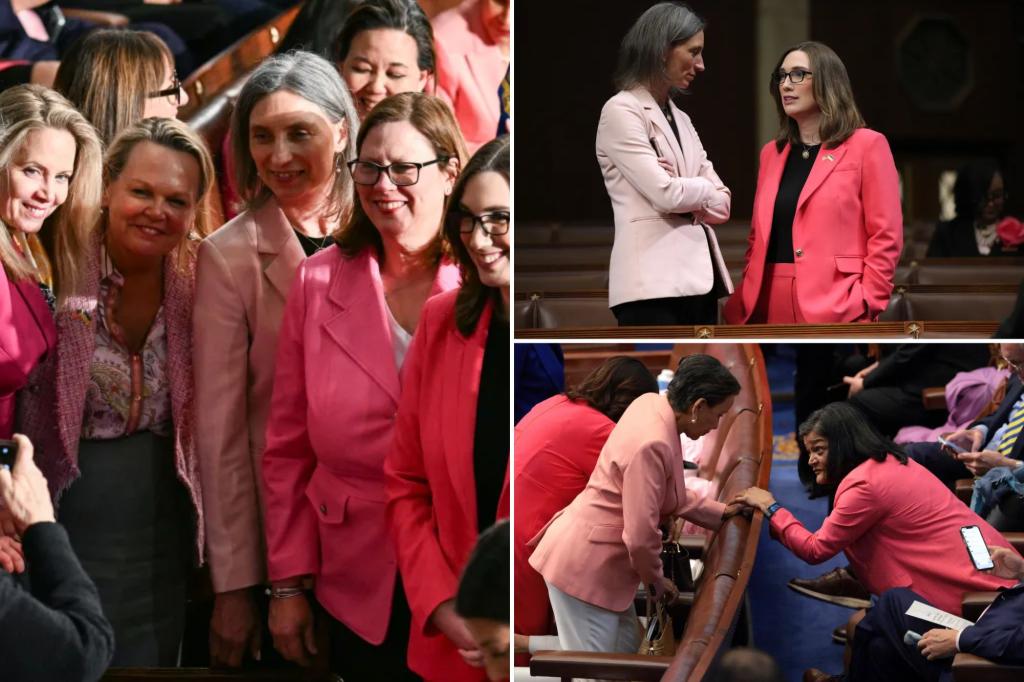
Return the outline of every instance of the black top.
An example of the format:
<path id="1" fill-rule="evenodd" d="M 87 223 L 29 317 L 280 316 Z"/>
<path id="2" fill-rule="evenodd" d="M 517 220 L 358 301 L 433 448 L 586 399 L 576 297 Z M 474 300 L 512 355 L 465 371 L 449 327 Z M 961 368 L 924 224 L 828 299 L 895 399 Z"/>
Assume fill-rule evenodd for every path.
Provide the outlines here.
<path id="1" fill-rule="evenodd" d="M 296 230 L 295 233 L 301 246 L 306 256 L 309 257 L 326 247 L 332 245 L 334 241 L 332 236 L 328 235 L 322 238 L 312 238 Z"/>
<path id="2" fill-rule="evenodd" d="M 15 577 L 0 568 L 0 662 L 4 681 L 35 680 L 97 680 L 103 673 L 114 655 L 114 631 L 102 612 L 97 590 L 82 568 L 70 545 L 66 531 L 57 523 L 35 523 L 23 535 L 23 546 L 31 587 L 30 592 Z"/>
<path id="3" fill-rule="evenodd" d="M 667 119 L 681 149 L 682 147 L 679 131 L 676 122 L 672 113 L 670 105 L 666 103 L 665 107 L 662 110 Z"/>
<path id="4" fill-rule="evenodd" d="M 804 149 L 803 145 L 791 147 L 780 182 L 773 213 L 772 223 L 767 251 L 767 263 L 794 263 L 792 228 L 799 196 L 805 184 L 820 148 L 820 145 L 807 146 L 808 158 L 804 159 L 802 155 Z"/>
<path id="5" fill-rule="evenodd" d="M 474 466 L 476 490 L 478 532 L 482 532 L 494 523 L 500 496 L 503 488 L 509 453 L 510 402 L 509 381 L 509 321 L 495 310 L 489 326 L 480 379 L 474 439 Z"/>

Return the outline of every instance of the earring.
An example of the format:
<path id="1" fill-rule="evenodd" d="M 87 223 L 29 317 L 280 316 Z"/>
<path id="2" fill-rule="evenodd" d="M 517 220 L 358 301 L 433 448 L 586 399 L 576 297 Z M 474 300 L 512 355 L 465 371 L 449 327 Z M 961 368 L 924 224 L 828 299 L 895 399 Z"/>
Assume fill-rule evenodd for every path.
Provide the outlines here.
<path id="1" fill-rule="evenodd" d="M 690 423 L 695 423 L 697 421 L 695 416 L 693 416 L 690 421 L 692 422 Z"/>

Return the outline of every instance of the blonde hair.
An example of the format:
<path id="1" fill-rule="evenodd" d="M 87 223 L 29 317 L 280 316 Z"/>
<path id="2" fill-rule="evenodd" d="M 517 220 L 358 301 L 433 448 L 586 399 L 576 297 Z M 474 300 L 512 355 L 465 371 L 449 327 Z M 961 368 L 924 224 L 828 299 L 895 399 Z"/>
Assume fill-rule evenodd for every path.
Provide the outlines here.
<path id="1" fill-rule="evenodd" d="M 217 225 L 213 225 L 214 215 L 211 204 L 211 193 L 215 179 L 215 169 L 210 152 L 202 138 L 184 123 L 176 119 L 160 118 L 146 118 L 123 130 L 112 142 L 107 152 L 103 170 L 103 186 L 108 187 L 119 178 L 136 146 L 141 143 L 148 142 L 179 152 L 187 154 L 196 160 L 200 172 L 199 185 L 196 189 L 196 204 L 194 225 L 176 249 L 178 267 L 186 268 L 196 243 L 213 231 Z M 92 224 L 81 244 L 92 245 L 106 229 L 106 211 Z M 80 293 L 81 281 L 75 278 L 70 284 L 69 290 Z"/>
<path id="2" fill-rule="evenodd" d="M 0 93 L 0 174 L 4 191 L 9 191 L 9 167 L 15 157 L 22 149 L 30 132 L 47 128 L 66 131 L 74 138 L 76 145 L 75 163 L 66 199 L 47 220 L 43 237 L 49 247 L 49 255 L 37 235 L 26 235 L 10 228 L 0 220 L 0 262 L 13 279 L 35 278 L 44 281 L 51 275 L 50 257 L 56 259 L 59 291 L 64 276 L 77 276 L 78 241 L 84 228 L 95 223 L 101 203 L 101 169 L 102 149 L 98 136 L 89 122 L 61 95 L 40 85 L 27 84 L 10 88 Z"/>
<path id="3" fill-rule="evenodd" d="M 159 90 L 168 64 L 173 68 L 174 60 L 169 48 L 157 35 L 148 32 L 114 29 L 94 31 L 74 44 L 62 60 L 55 79 L 54 89 L 63 94 L 93 123 L 104 144 L 108 144 L 120 131 L 142 119 L 148 94 Z"/>

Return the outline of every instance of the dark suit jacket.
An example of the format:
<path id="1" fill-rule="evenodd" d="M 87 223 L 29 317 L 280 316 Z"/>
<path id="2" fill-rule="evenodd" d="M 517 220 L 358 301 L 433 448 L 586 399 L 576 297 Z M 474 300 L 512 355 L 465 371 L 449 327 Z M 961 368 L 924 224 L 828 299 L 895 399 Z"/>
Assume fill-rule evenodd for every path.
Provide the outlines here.
<path id="1" fill-rule="evenodd" d="M 987 346 L 983 344 L 903 344 L 879 361 L 879 365 L 864 378 L 864 389 L 886 386 L 897 386 L 911 393 L 919 393 L 926 388 L 946 385 L 957 372 L 973 370 L 985 366 L 990 358 Z"/>
<path id="2" fill-rule="evenodd" d="M 519 422 L 533 407 L 548 398 L 564 391 L 565 387 L 564 368 L 564 357 L 560 346 L 556 344 L 516 344 L 514 348 L 514 369 L 515 373 L 514 392 L 515 423 Z"/>
<path id="3" fill-rule="evenodd" d="M 959 258 L 970 257 L 983 257 L 978 250 L 973 228 L 969 221 L 954 220 L 946 222 L 938 222 L 927 251 L 927 257 Z M 1007 256 L 1024 255 L 1024 248 L 1011 252 L 1004 252 L 1000 243 L 997 240 L 988 256 Z"/>
<path id="4" fill-rule="evenodd" d="M 1019 665 L 1024 664 L 1024 582 L 1014 587 L 1001 591 L 992 604 L 974 626 L 969 627 L 961 632 L 959 643 L 961 652 L 974 654 L 998 663 Z"/>
<path id="5" fill-rule="evenodd" d="M 36 40 L 31 38 L 26 34 L 11 5 L 11 0 L 0 0 L 0 57 L 7 59 L 22 59 L 33 61 L 54 60 L 59 59 L 57 48 L 50 43 Z"/>
<path id="6" fill-rule="evenodd" d="M 114 651 L 113 630 L 103 614 L 96 588 L 83 570 L 71 547 L 65 530 L 57 523 L 37 523 L 28 528 L 23 537 L 23 548 L 29 569 L 31 591 L 23 588 L 15 577 L 0 568 L 0 664 L 5 682 L 57 680 L 69 682 L 97 680 L 108 666 Z"/>
<path id="7" fill-rule="evenodd" d="M 1019 377 L 1012 376 L 1007 387 L 1006 395 L 996 411 L 990 416 L 971 425 L 984 424 L 988 430 L 988 438 L 992 437 L 996 430 L 1009 420 L 1014 403 L 1021 397 L 1024 387 Z M 1024 459 L 1024 438 L 1019 436 L 1009 456 L 1015 459 Z"/>

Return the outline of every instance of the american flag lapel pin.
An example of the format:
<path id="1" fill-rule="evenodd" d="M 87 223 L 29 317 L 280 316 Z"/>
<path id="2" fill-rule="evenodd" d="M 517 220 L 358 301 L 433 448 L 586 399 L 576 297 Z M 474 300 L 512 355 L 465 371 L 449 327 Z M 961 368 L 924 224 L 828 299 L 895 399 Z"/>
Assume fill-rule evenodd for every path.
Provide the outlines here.
<path id="1" fill-rule="evenodd" d="M 826 161 L 833 162 L 834 162 L 834 158 L 833 155 L 829 154 L 828 154 L 824 157 Z"/>

